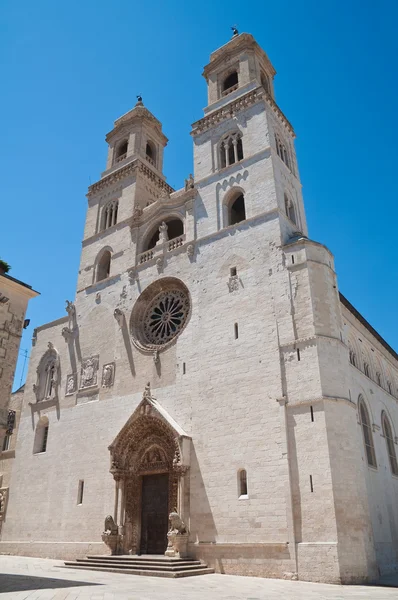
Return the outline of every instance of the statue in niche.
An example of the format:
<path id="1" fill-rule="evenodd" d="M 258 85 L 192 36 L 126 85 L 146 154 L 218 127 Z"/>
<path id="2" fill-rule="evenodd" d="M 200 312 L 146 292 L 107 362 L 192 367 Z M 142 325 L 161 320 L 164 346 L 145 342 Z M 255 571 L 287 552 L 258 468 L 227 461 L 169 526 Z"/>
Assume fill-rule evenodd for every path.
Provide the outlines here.
<path id="1" fill-rule="evenodd" d="M 169 238 L 167 232 L 168 228 L 167 224 L 163 221 L 160 226 L 159 229 L 159 241 L 162 243 L 167 242 Z"/>

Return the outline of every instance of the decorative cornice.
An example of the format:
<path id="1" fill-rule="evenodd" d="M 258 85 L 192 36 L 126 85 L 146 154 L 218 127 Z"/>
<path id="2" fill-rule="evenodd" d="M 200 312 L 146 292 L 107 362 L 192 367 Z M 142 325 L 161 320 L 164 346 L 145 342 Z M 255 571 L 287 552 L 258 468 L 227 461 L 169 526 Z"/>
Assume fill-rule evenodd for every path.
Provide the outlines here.
<path id="1" fill-rule="evenodd" d="M 98 192 L 108 187 L 118 181 L 128 176 L 133 175 L 136 170 L 138 166 L 138 161 L 134 159 L 134 161 L 105 177 L 101 179 L 97 182 L 88 187 L 87 198 Z"/>
<path id="2" fill-rule="evenodd" d="M 139 165 L 139 171 L 148 179 L 167 194 L 171 194 L 174 192 L 174 188 L 169 185 L 145 164 L 140 162 Z"/>
<path id="3" fill-rule="evenodd" d="M 114 183 L 134 174 L 137 170 L 153 183 L 158 188 L 168 194 L 174 193 L 174 189 L 170 186 L 158 175 L 149 167 L 141 162 L 139 159 L 134 159 L 132 162 L 112 173 L 90 186 L 88 190 L 87 197 L 90 197 L 94 194 L 114 184 Z"/>
<path id="4" fill-rule="evenodd" d="M 262 86 L 240 97 L 192 124 L 192 128 L 191 135 L 197 135 L 202 133 L 224 121 L 235 116 L 240 111 L 244 110 L 262 100 L 266 99 L 273 110 L 282 121 L 294 138 L 295 136 L 294 129 L 283 113 L 269 94 L 265 91 Z"/>

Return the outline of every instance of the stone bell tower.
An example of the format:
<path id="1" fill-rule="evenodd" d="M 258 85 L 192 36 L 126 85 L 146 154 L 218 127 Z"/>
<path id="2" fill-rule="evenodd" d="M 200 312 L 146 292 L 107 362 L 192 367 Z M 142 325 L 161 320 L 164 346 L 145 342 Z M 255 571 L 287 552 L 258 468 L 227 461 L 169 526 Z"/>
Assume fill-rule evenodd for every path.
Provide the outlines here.
<path id="1" fill-rule="evenodd" d="M 308 233 L 294 145 L 295 134 L 292 126 L 275 102 L 273 82 L 275 71 L 268 57 L 250 34 L 236 35 L 226 44 L 211 54 L 209 64 L 205 66 L 203 74 L 208 84 L 208 104 L 204 111 L 204 118 L 193 124 L 192 135 L 194 139 L 195 183 L 205 179 L 209 182 L 217 180 L 217 229 L 231 223 L 228 214 L 230 198 L 222 199 L 231 182 L 238 186 L 243 178 L 249 191 L 245 196 L 245 218 L 249 219 L 271 211 L 279 211 L 281 241 L 285 241 L 295 232 Z"/>
<path id="2" fill-rule="evenodd" d="M 135 262 L 136 244 L 131 238 L 131 226 L 135 218 L 141 214 L 143 209 L 154 203 L 161 197 L 174 191 L 167 183 L 162 171 L 163 167 L 163 153 L 168 140 L 162 131 L 162 125 L 144 105 L 140 96 L 134 108 L 116 120 L 113 128 L 106 136 L 108 151 L 106 170 L 101 174 L 101 178 L 88 189 L 88 206 L 78 283 L 78 292 L 101 280 L 106 279 L 128 268 Z"/>

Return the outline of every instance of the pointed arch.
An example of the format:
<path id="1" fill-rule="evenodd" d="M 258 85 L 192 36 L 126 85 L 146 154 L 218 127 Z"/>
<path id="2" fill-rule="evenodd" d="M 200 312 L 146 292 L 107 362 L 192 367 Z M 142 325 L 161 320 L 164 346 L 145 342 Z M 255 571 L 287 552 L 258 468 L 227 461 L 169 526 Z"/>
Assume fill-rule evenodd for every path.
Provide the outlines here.
<path id="1" fill-rule="evenodd" d="M 298 225 L 297 216 L 297 215 L 294 203 L 290 195 L 289 195 L 285 192 L 284 196 L 284 200 L 285 210 L 286 215 L 292 223 L 297 226 Z"/>
<path id="2" fill-rule="evenodd" d="M 361 425 L 366 455 L 368 465 L 374 468 L 378 468 L 377 467 L 376 457 L 374 447 L 371 422 L 370 420 L 368 408 L 362 395 L 360 395 L 358 399 L 358 409 L 359 421 Z"/>
<path id="3" fill-rule="evenodd" d="M 57 398 L 58 394 L 58 390 L 60 363 L 59 353 L 50 341 L 48 344 L 48 349 L 41 358 L 38 366 L 36 370 L 37 376 L 36 383 L 33 387 L 37 402 L 38 401 L 47 400 Z"/>
<path id="4" fill-rule="evenodd" d="M 392 427 L 389 419 L 384 409 L 381 414 L 382 431 L 386 441 L 386 447 L 389 459 L 391 471 L 393 475 L 398 476 L 398 466 L 395 448 L 394 441 L 394 436 Z"/>
<path id="5" fill-rule="evenodd" d="M 147 540 L 145 532 L 141 532 L 141 518 L 144 499 L 142 490 L 145 478 L 158 475 L 168 479 L 168 513 L 173 511 L 184 512 L 184 500 L 186 493 L 183 488 L 189 483 L 189 475 L 191 439 L 152 395 L 148 384 L 145 389 L 142 401 L 109 447 L 111 458 L 111 470 L 116 484 L 115 515 L 120 514 L 120 525 L 126 524 L 126 534 L 122 541 L 123 553 L 136 553 L 140 548 L 145 551 Z M 122 481 L 122 498 L 119 498 L 120 481 Z M 118 505 L 120 499 L 120 511 Z"/>

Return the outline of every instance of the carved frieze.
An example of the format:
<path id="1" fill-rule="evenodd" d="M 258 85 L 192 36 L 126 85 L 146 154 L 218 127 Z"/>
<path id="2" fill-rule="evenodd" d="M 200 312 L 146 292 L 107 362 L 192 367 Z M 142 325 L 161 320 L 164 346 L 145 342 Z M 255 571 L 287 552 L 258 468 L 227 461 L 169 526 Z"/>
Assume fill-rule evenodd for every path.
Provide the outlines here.
<path id="1" fill-rule="evenodd" d="M 89 358 L 83 360 L 81 370 L 81 376 L 80 389 L 83 389 L 95 386 L 97 385 L 97 379 L 99 359 L 99 355 L 96 355 Z"/>
<path id="2" fill-rule="evenodd" d="M 115 367 L 115 363 L 113 362 L 111 363 L 105 364 L 103 367 L 101 384 L 103 388 L 107 388 L 112 386 L 114 382 Z"/>
<path id="3" fill-rule="evenodd" d="M 77 389 L 77 375 L 78 374 L 75 373 L 67 375 L 66 382 L 66 386 L 65 395 L 70 395 L 75 393 Z"/>

